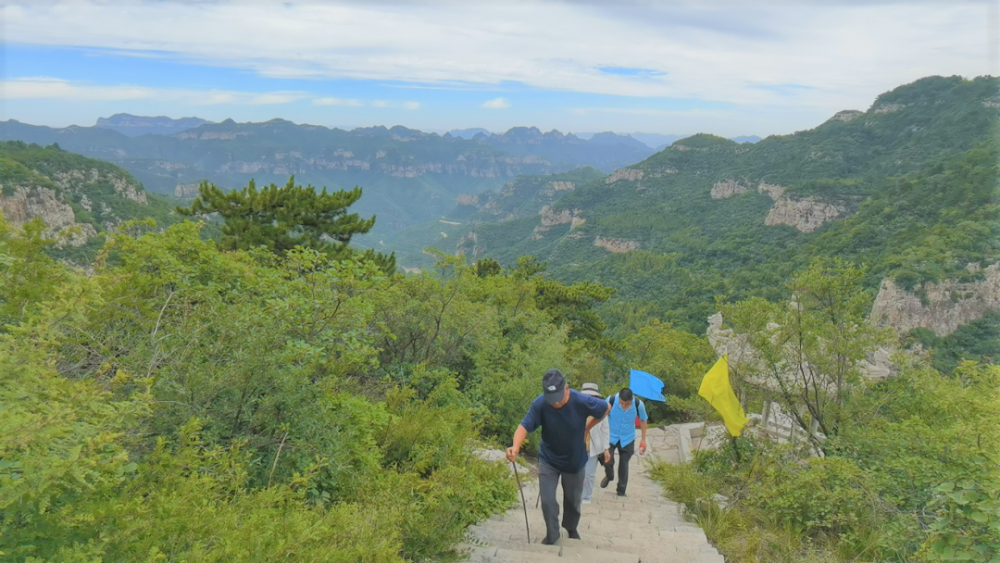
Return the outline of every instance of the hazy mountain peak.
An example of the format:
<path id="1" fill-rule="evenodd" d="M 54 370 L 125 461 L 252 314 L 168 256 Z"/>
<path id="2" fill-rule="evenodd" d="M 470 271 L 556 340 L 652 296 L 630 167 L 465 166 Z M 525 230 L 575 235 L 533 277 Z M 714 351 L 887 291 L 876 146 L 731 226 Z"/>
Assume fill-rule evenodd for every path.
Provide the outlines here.
<path id="1" fill-rule="evenodd" d="M 126 113 L 119 113 L 106 118 L 98 118 L 95 127 L 114 130 L 127 136 L 132 137 L 148 134 L 170 135 L 211 122 L 197 117 L 187 117 L 176 119 L 164 116 L 151 117 L 147 116 L 138 116 Z"/>
<path id="2" fill-rule="evenodd" d="M 465 129 L 454 129 L 447 132 L 446 136 L 456 137 L 468 140 L 473 139 L 476 135 L 481 133 L 485 136 L 489 136 L 493 134 L 489 130 L 482 128 L 469 128 Z"/>

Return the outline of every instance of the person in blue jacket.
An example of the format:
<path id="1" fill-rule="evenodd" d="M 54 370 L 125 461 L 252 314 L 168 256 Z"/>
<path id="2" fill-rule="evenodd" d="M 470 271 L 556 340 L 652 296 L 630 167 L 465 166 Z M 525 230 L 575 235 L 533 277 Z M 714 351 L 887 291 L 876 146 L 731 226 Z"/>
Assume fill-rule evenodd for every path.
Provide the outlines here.
<path id="1" fill-rule="evenodd" d="M 581 513 L 582 493 L 588 456 L 584 436 L 596 424 L 607 415 L 612 408 L 606 401 L 570 389 L 562 372 L 551 368 L 543 376 L 543 393 L 533 401 L 513 437 L 513 445 L 507 449 L 507 459 L 514 462 L 527 435 L 538 427 L 542 427 L 538 474 L 543 516 L 548 530 L 542 544 L 553 545 L 559 538 L 559 505 L 556 499 L 556 488 L 562 479 L 564 510 L 562 524 L 571 539 L 581 539 L 578 529 Z"/>
<path id="2" fill-rule="evenodd" d="M 620 460 L 618 475 L 617 495 L 625 498 L 628 481 L 629 469 L 629 462 L 634 453 L 635 447 L 635 421 L 637 417 L 640 421 L 641 431 L 641 439 L 639 444 L 640 456 L 646 452 L 646 438 L 648 417 L 643 403 L 635 397 L 629 388 L 623 388 L 616 394 L 607 398 L 611 408 L 609 417 L 610 435 L 610 459 L 605 464 L 605 475 L 600 484 L 603 489 L 614 479 L 615 451 L 619 452 Z"/>

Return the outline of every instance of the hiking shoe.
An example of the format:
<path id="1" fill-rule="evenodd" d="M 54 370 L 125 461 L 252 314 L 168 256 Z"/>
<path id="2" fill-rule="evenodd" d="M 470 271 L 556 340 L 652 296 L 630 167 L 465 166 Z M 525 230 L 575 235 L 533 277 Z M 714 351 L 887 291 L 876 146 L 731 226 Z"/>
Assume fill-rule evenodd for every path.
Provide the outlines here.
<path id="1" fill-rule="evenodd" d="M 540 543 L 543 545 L 554 545 L 557 543 L 558 539 L 554 540 L 550 540 L 550 538 L 546 537 Z"/>
<path id="2" fill-rule="evenodd" d="M 617 495 L 618 497 L 627 498 L 627 496 L 625 492 L 618 492 Z"/>
<path id="3" fill-rule="evenodd" d="M 586 505 L 591 504 L 592 500 L 593 499 L 582 499 L 581 504 Z"/>
<path id="4" fill-rule="evenodd" d="M 600 484 L 601 488 L 606 488 L 610 481 L 611 480 L 607 477 L 604 477 L 601 482 Z"/>
<path id="5" fill-rule="evenodd" d="M 571 539 L 581 540 L 581 537 L 576 529 L 571 531 L 568 531 L 568 537 Z"/>

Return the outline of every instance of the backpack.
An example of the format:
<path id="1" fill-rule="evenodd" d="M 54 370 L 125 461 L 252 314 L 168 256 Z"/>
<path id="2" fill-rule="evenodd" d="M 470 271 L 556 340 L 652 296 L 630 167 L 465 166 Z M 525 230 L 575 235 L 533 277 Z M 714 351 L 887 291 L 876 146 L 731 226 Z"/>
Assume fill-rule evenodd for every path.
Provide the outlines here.
<path id="1" fill-rule="evenodd" d="M 644 410 L 644 404 L 637 397 L 633 399 L 639 403 L 636 407 L 637 413 L 635 421 L 635 428 L 641 428 L 641 420 L 638 414 L 638 406 L 642 405 Z M 608 402 L 613 407 L 617 398 L 617 393 L 610 398 Z"/>

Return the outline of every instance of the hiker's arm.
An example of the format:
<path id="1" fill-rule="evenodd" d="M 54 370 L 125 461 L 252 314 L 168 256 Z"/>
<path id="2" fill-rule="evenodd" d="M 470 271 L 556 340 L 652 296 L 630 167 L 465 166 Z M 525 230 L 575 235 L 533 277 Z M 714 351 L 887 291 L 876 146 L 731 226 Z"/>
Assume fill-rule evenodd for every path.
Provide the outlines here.
<path id="1" fill-rule="evenodd" d="M 507 451 L 507 459 L 512 462 L 515 460 L 524 441 L 528 434 L 528 431 L 521 425 L 519 425 L 513 437 L 513 445 Z"/>
<path id="2" fill-rule="evenodd" d="M 592 428 L 607 416 L 612 406 L 608 403 L 605 412 L 601 417 L 595 417 L 590 419 L 587 423 L 585 431 L 588 434 Z"/>
<path id="3" fill-rule="evenodd" d="M 646 450 L 646 438 L 648 422 L 645 419 L 640 422 L 641 431 L 640 448 L 640 454 L 644 454 Z"/>

